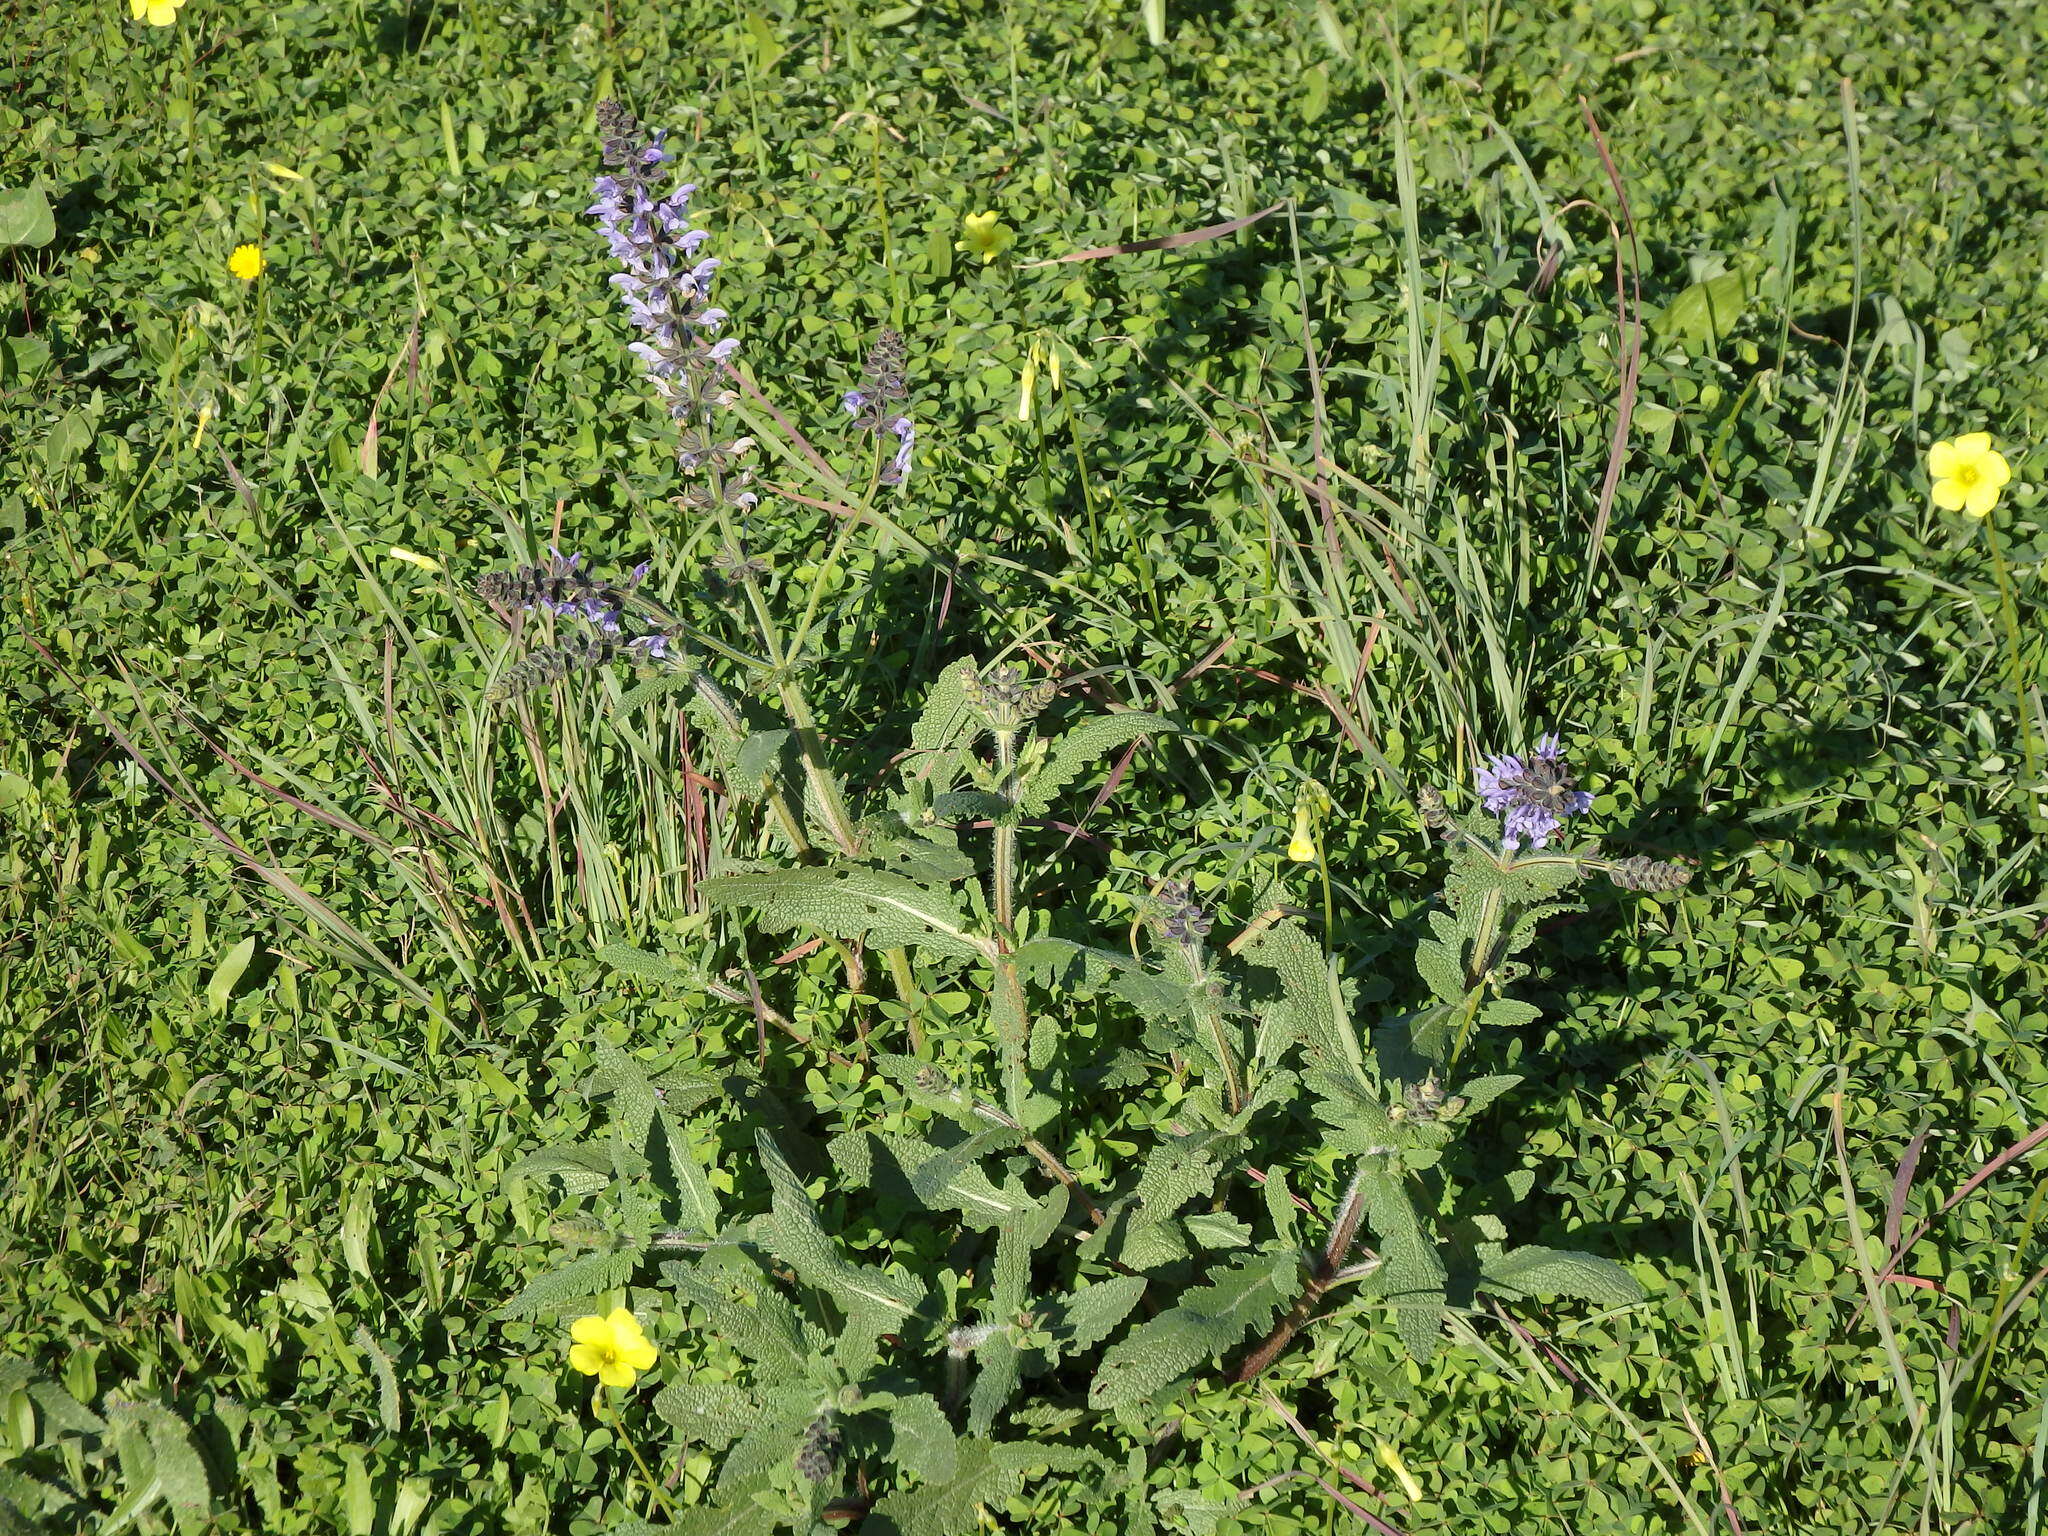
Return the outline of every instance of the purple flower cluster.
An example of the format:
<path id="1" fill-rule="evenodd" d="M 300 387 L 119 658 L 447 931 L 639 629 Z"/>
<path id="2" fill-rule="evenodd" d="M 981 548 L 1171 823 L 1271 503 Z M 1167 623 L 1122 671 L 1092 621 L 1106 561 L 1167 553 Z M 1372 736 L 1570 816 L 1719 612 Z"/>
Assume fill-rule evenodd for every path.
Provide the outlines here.
<path id="1" fill-rule="evenodd" d="M 1592 794 L 1576 788 L 1576 781 L 1564 763 L 1560 739 L 1554 733 L 1540 738 L 1533 752 L 1525 757 L 1499 753 L 1477 772 L 1477 784 L 1486 809 L 1503 817 L 1503 846 L 1511 850 L 1524 845 L 1541 848 L 1568 817 L 1586 812 L 1592 804 Z"/>
<path id="2" fill-rule="evenodd" d="M 891 461 L 881 471 L 877 479 L 884 485 L 900 484 L 909 473 L 916 435 L 913 423 L 896 406 L 909 396 L 904 374 L 906 351 L 902 335 L 891 328 L 883 328 L 867 355 L 860 388 L 845 391 L 841 402 L 857 427 L 878 434 L 886 430 L 899 440 Z"/>
<path id="3" fill-rule="evenodd" d="M 582 555 L 566 555 L 551 546 L 547 562 L 484 575 L 477 583 L 478 594 L 502 608 L 529 613 L 543 612 L 582 620 L 610 640 L 622 634 L 631 592 L 647 577 L 652 562 L 637 565 L 623 584 L 601 580 L 583 569 Z M 666 657 L 670 637 L 658 630 L 628 643 L 649 660 Z"/>
<path id="4" fill-rule="evenodd" d="M 647 338 L 632 344 L 683 430 L 678 459 L 687 468 L 709 467 L 717 496 L 735 506 L 751 507 L 758 498 L 744 488 L 744 475 L 728 478 L 720 472 L 752 445 L 748 439 L 724 441 L 715 426 L 715 413 L 731 402 L 719 368 L 739 347 L 736 338 L 713 339 L 728 314 L 710 303 L 711 284 L 720 259 L 698 255 L 709 233 L 690 224 L 689 203 L 696 186 L 686 183 L 661 191 L 671 156 L 665 149 L 663 129 L 643 135 L 635 118 L 616 101 L 607 100 L 597 108 L 605 172 L 595 180 L 596 201 L 589 208 L 623 270 L 612 277 L 631 320 Z"/>

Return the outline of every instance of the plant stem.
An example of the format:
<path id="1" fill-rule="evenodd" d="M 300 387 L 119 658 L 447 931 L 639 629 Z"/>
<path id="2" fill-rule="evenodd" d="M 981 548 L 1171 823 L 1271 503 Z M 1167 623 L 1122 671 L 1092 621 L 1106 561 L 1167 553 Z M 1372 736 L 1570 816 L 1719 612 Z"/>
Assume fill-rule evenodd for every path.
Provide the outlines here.
<path id="1" fill-rule="evenodd" d="M 921 1025 L 919 1014 L 923 998 L 906 949 L 899 946 L 884 951 L 884 960 L 897 993 L 907 1010 L 905 1022 L 913 1055 L 921 1059 L 927 1056 L 927 1045 Z"/>
<path id="2" fill-rule="evenodd" d="M 671 1520 L 678 1518 L 681 1512 L 648 1466 L 612 1403 L 604 1395 L 604 1388 L 600 1385 L 593 1390 L 593 1401 L 601 1418 L 609 1418 L 619 1438 L 646 1482 L 651 1494 Z"/>
<path id="3" fill-rule="evenodd" d="M 1983 520 L 2000 597 L 2001 618 L 2006 640 L 2008 680 L 2014 692 L 2022 737 L 2023 754 L 2029 782 L 2037 780 L 2040 773 L 2039 750 L 2034 733 L 2014 594 L 1994 519 L 1988 513 Z"/>
<path id="4" fill-rule="evenodd" d="M 1223 1080 L 1227 1112 L 1234 1116 L 1242 1110 L 1245 1092 L 1228 1036 L 1228 1024 L 1219 1001 L 1209 990 L 1207 974 L 1197 953 L 1190 947 L 1189 962 L 1194 974 L 1194 984 L 1191 990 L 1196 1011 L 1209 1031 Z"/>
<path id="5" fill-rule="evenodd" d="M 995 742 L 1001 777 L 999 793 L 1006 803 L 1006 813 L 995 822 L 991 902 L 997 925 L 1008 935 L 1013 925 L 1015 886 L 1016 828 L 1008 818 L 1007 807 L 1014 805 L 1017 791 L 1016 764 L 1016 730 L 995 731 Z"/>
<path id="6" fill-rule="evenodd" d="M 1343 1263 L 1355 1241 L 1364 1212 L 1364 1164 L 1360 1165 L 1333 1221 L 1329 1237 L 1296 1302 L 1232 1374 L 1231 1379 L 1239 1383 L 1251 1381 L 1264 1372 L 1285 1349 L 1302 1326 L 1313 1316 L 1325 1294 L 1343 1278 L 1356 1278 L 1343 1273 Z"/>

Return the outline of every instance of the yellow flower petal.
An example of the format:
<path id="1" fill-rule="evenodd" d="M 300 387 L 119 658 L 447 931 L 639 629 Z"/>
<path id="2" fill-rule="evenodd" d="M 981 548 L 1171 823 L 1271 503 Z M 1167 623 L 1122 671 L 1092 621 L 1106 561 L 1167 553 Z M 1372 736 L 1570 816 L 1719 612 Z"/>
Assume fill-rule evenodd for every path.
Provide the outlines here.
<path id="1" fill-rule="evenodd" d="M 571 1337 L 577 1344 L 597 1346 L 611 1346 L 614 1341 L 614 1330 L 608 1319 L 595 1315 L 588 1315 L 577 1319 L 572 1323 L 570 1331 Z"/>
<path id="2" fill-rule="evenodd" d="M 1946 478 L 1954 472 L 1958 459 L 1955 443 L 1948 441 L 1934 443 L 1928 453 L 1928 469 L 1931 476 L 1936 479 Z"/>
<path id="3" fill-rule="evenodd" d="M 1287 849 L 1288 855 L 1294 862 L 1307 863 L 1314 862 L 1316 858 L 1316 850 L 1312 840 L 1302 836 L 1296 836 L 1290 842 Z"/>
<path id="4" fill-rule="evenodd" d="M 598 1375 L 613 1357 L 605 1350 L 590 1343 L 579 1343 L 572 1346 L 568 1356 L 571 1366 L 580 1373 L 588 1375 Z"/>
<path id="5" fill-rule="evenodd" d="M 1975 458 L 1991 451 L 1992 437 L 1987 431 L 1962 435 L 1954 440 L 1954 446 L 1958 453 L 1967 457 Z"/>
<path id="6" fill-rule="evenodd" d="M 1986 481 L 1981 481 L 1968 492 L 1963 508 L 1968 515 L 1981 518 L 1988 515 L 1995 505 L 1999 495 L 1999 487 Z"/>
<path id="7" fill-rule="evenodd" d="M 631 1387 L 636 1379 L 636 1371 L 622 1361 L 615 1359 L 597 1373 L 599 1381 L 606 1386 L 621 1388 Z"/>
<path id="8" fill-rule="evenodd" d="M 1995 451 L 1987 451 L 1983 459 L 1981 469 L 1985 482 L 1995 489 L 2003 486 L 2011 480 L 2011 473 L 2008 463 L 2002 455 Z"/>
<path id="9" fill-rule="evenodd" d="M 1967 494 L 1963 487 L 1955 479 L 1943 479 L 1935 482 L 1932 488 L 1932 499 L 1938 508 L 1950 511 L 1961 510 L 1964 505 Z"/>
<path id="10" fill-rule="evenodd" d="M 439 562 L 429 557 L 401 547 L 393 546 L 388 549 L 387 558 L 410 564 L 428 572 L 438 572 L 441 568 Z"/>
<path id="11" fill-rule="evenodd" d="M 636 1371 L 646 1371 L 654 1365 L 658 1354 L 656 1347 L 643 1337 L 630 1342 L 623 1343 L 618 1356 L 627 1365 Z"/>
<path id="12" fill-rule="evenodd" d="M 632 1313 L 624 1307 L 614 1308 L 604 1319 L 614 1330 L 637 1334 L 641 1332 L 640 1326 Z"/>

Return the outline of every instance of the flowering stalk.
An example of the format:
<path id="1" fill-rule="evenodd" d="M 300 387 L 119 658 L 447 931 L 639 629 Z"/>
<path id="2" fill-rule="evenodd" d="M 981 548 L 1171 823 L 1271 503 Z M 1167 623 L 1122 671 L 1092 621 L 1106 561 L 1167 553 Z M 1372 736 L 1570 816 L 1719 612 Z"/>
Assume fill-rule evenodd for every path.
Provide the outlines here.
<path id="1" fill-rule="evenodd" d="M 868 352 L 860 388 L 845 391 L 841 404 L 856 426 L 879 437 L 884 431 L 896 437 L 898 443 L 891 460 L 877 471 L 876 480 L 881 485 L 899 485 L 908 477 L 916 434 L 909 417 L 895 407 L 909 396 L 904 374 L 906 354 L 903 336 L 893 329 L 884 328 Z"/>
<path id="2" fill-rule="evenodd" d="M 840 783 L 826 761 L 815 719 L 790 669 L 794 658 L 780 647 L 758 580 L 758 563 L 746 557 L 733 520 L 759 503 L 748 472 L 737 466 L 753 446 L 752 438 L 725 436 L 722 417 L 736 399 L 724 383 L 724 367 L 740 345 L 735 338 L 716 338 L 728 314 L 711 303 L 711 285 L 721 259 L 699 254 L 709 234 L 691 223 L 688 205 L 696 187 L 686 182 L 662 193 L 669 156 L 659 128 L 644 136 L 636 119 L 614 99 L 597 108 L 604 166 L 590 210 L 623 270 L 611 278 L 633 322 L 646 336 L 630 348 L 641 359 L 679 428 L 678 461 L 695 478 L 682 497 L 685 506 L 714 516 L 769 653 L 771 675 L 796 735 L 805 771 L 828 828 L 843 854 L 857 852 L 860 843 Z"/>

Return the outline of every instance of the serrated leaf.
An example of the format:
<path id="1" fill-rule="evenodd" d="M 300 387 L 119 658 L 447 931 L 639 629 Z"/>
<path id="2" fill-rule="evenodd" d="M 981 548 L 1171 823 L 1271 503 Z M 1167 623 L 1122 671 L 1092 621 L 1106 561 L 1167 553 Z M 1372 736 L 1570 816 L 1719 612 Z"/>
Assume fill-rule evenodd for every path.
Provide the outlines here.
<path id="1" fill-rule="evenodd" d="M 1417 971 L 1434 996 L 1446 1003 L 1462 1002 L 1469 991 L 1465 969 L 1457 950 L 1450 945 L 1437 940 L 1422 940 L 1415 945 L 1414 960 Z"/>
<path id="2" fill-rule="evenodd" d="M 1008 1331 L 999 1331 L 986 1339 L 975 1355 L 977 1370 L 974 1385 L 969 1398 L 968 1432 L 978 1436 L 987 1433 L 1020 1384 L 1022 1362 L 1019 1350 Z"/>
<path id="3" fill-rule="evenodd" d="M 893 1318 L 909 1315 L 925 1300 L 922 1286 L 913 1280 L 845 1260 L 825 1232 L 816 1207 L 768 1132 L 759 1131 L 756 1142 L 771 1184 L 773 1216 L 769 1226 L 774 1252 L 804 1280 L 831 1293 L 850 1313 L 879 1312 Z"/>
<path id="4" fill-rule="evenodd" d="M 942 956 L 964 959 L 986 958 L 993 954 L 992 943 L 972 933 L 970 922 L 948 893 L 932 890 L 890 872 L 836 866 L 716 875 L 698 887 L 708 908 L 740 907 L 753 908 L 766 930 L 808 927 L 845 939 L 865 941 L 878 948 L 915 946 Z"/>
<path id="5" fill-rule="evenodd" d="M 1189 1235 L 1203 1248 L 1215 1250 L 1248 1246 L 1253 1231 L 1248 1223 L 1221 1212 L 1203 1212 L 1186 1218 L 1184 1226 Z"/>
<path id="6" fill-rule="evenodd" d="M 924 1481 L 941 1482 L 953 1476 L 957 1466 L 958 1439 L 939 1404 L 928 1394 L 917 1394 L 897 1399 L 888 1409 L 896 1464 Z"/>
<path id="7" fill-rule="evenodd" d="M 1013 1184 L 998 1187 L 978 1164 L 988 1152 L 1016 1144 L 1017 1134 L 1005 1128 L 989 1129 L 951 1148 L 940 1148 L 914 1138 L 874 1131 L 848 1132 L 829 1143 L 830 1154 L 850 1181 L 907 1198 L 929 1210 L 957 1210 L 977 1229 L 1016 1221 L 1037 1209 L 1037 1202 Z"/>
<path id="8" fill-rule="evenodd" d="M 1363 1053 L 1346 1012 L 1337 968 L 1299 922 L 1289 919 L 1266 930 L 1245 952 L 1246 961 L 1273 971 L 1281 986 L 1282 1000 L 1270 1010 L 1279 1019 L 1281 1037 L 1301 1041 L 1310 1053 L 1327 1065 L 1349 1063 L 1355 1073 L 1363 1073 Z M 1277 1042 L 1273 1048 L 1275 1056 L 1283 1046 Z"/>
<path id="9" fill-rule="evenodd" d="M 1447 1274 L 1441 1259 L 1426 1233 L 1395 1167 L 1382 1158 L 1369 1158 L 1360 1170 L 1359 1189 L 1364 1198 L 1366 1222 L 1378 1238 L 1383 1262 L 1371 1278 L 1372 1289 L 1391 1304 L 1397 1331 L 1416 1360 L 1426 1363 L 1440 1340 Z"/>
<path id="10" fill-rule="evenodd" d="M 757 1476 L 744 1482 L 720 1486 L 719 1492 L 728 1502 L 715 1506 L 696 1506 L 681 1510 L 669 1524 L 659 1528 L 662 1536 L 770 1536 L 788 1525 L 786 1515 L 754 1496 L 771 1491 L 768 1478 Z"/>
<path id="11" fill-rule="evenodd" d="M 1243 1256 L 1215 1282 L 1185 1293 L 1179 1305 L 1140 1324 L 1105 1352 L 1089 1391 L 1089 1404 L 1101 1410 L 1144 1401 L 1209 1360 L 1237 1346 L 1249 1331 L 1265 1327 L 1300 1290 L 1299 1261 L 1292 1252 L 1263 1252 Z"/>
<path id="12" fill-rule="evenodd" d="M 754 1293 L 752 1305 L 723 1293 L 700 1274 L 676 1266 L 664 1271 L 674 1276 L 678 1293 L 703 1312 L 710 1333 L 752 1359 L 769 1382 L 781 1382 L 803 1374 L 812 1359 L 797 1312 L 785 1298 L 764 1286 Z"/>
<path id="13" fill-rule="evenodd" d="M 792 752 L 796 738 L 788 728 L 750 733 L 743 741 L 733 759 L 733 777 L 749 784 L 774 775 L 785 766 L 785 758 Z"/>
<path id="14" fill-rule="evenodd" d="M 1136 1306 L 1148 1283 L 1144 1276 L 1119 1276 L 1080 1287 L 1056 1307 L 1048 1325 L 1061 1352 L 1072 1354 L 1087 1350 L 1108 1336 Z"/>
<path id="15" fill-rule="evenodd" d="M 935 797 L 931 807 L 933 815 L 940 820 L 950 822 L 968 820 L 999 820 L 1010 811 L 1009 802 L 1001 795 L 986 790 L 950 790 Z"/>
<path id="16" fill-rule="evenodd" d="M 1541 1017 L 1541 1010 L 1534 1005 L 1517 999 L 1501 998 L 1488 1002 L 1478 1011 L 1477 1022 L 1483 1028 L 1501 1030 L 1523 1027 Z"/>
<path id="17" fill-rule="evenodd" d="M 1017 810 L 1021 816 L 1037 816 L 1048 810 L 1054 797 L 1085 769 L 1101 761 L 1105 755 L 1131 741 L 1147 735 L 1176 733 L 1179 728 L 1162 715 L 1133 711 L 1083 720 L 1052 742 L 1045 764 L 1031 776 L 1019 795 Z"/>
<path id="18" fill-rule="evenodd" d="M 572 1194 L 589 1194 L 608 1186 L 613 1176 L 613 1163 L 608 1151 L 595 1147 L 582 1146 L 542 1149 L 526 1156 L 506 1170 L 506 1177 L 555 1178 Z"/>
<path id="19" fill-rule="evenodd" d="M 1642 1300 L 1646 1294 L 1640 1284 L 1618 1263 L 1596 1255 L 1532 1245 L 1518 1248 L 1483 1263 L 1481 1287 L 1514 1297 L 1572 1297 L 1606 1305 L 1628 1305 Z"/>
<path id="20" fill-rule="evenodd" d="M 628 1283 L 644 1256 L 644 1248 L 631 1247 L 587 1254 L 546 1275 L 537 1278 L 497 1310 L 498 1318 L 524 1317 L 560 1311 L 572 1304 L 579 1304 Z"/>
<path id="21" fill-rule="evenodd" d="M 673 692 L 692 687 L 696 680 L 693 672 L 671 670 L 659 673 L 637 684 L 623 694 L 613 708 L 615 714 L 629 714 L 643 705 Z"/>
<path id="22" fill-rule="evenodd" d="M 659 985 L 680 986 L 687 984 L 690 978 L 682 969 L 663 957 L 622 943 L 610 943 L 597 950 L 596 959 L 612 969 L 633 979 Z"/>
<path id="23" fill-rule="evenodd" d="M 977 669 L 973 658 L 961 658 L 947 667 L 931 689 L 912 732 L 912 747 L 900 771 L 907 811 L 914 813 L 952 788 L 958 777 L 961 755 L 986 728 L 984 720 L 967 703 L 966 679 Z"/>
<path id="24" fill-rule="evenodd" d="M 980 1528 L 978 1510 L 983 1504 L 997 1509 L 1024 1489 L 1026 1471 L 1042 1465 L 1056 1471 L 1077 1471 L 1099 1460 L 1091 1453 L 1064 1446 L 973 1440 L 960 1443 L 953 1474 L 892 1492 L 881 1499 L 861 1526 L 863 1536 L 963 1536 Z"/>
<path id="25" fill-rule="evenodd" d="M 1397 1144 L 1395 1127 L 1381 1098 L 1346 1071 L 1316 1070 L 1307 1073 L 1306 1084 L 1315 1097 L 1314 1114 L 1330 1127 L 1324 1134 L 1327 1145 L 1350 1155 L 1367 1155 Z"/>
<path id="26" fill-rule="evenodd" d="M 717 1198 L 704 1171 L 698 1164 L 664 1103 L 657 1110 L 651 1129 L 650 1162 L 667 1172 L 676 1215 L 684 1226 L 707 1236 L 719 1232 L 721 1214 Z"/>
<path id="27" fill-rule="evenodd" d="M 752 1427 L 760 1419 L 761 1407 L 754 1394 L 746 1388 L 726 1383 L 701 1383 L 684 1381 L 669 1383 L 654 1395 L 653 1409 L 688 1442 L 715 1450 L 724 1447 Z"/>
<path id="28" fill-rule="evenodd" d="M 386 1432 L 396 1435 L 402 1431 L 402 1411 L 397 1380 L 389 1357 L 364 1325 L 358 1325 L 354 1333 L 354 1343 L 368 1358 L 373 1376 L 377 1383 L 379 1420 Z"/>
<path id="29" fill-rule="evenodd" d="M 1469 1115 L 1483 1109 L 1522 1082 L 1523 1078 L 1516 1074 L 1503 1074 L 1477 1078 L 1462 1084 L 1456 1090 L 1457 1095 L 1467 1101 L 1465 1113 Z"/>

